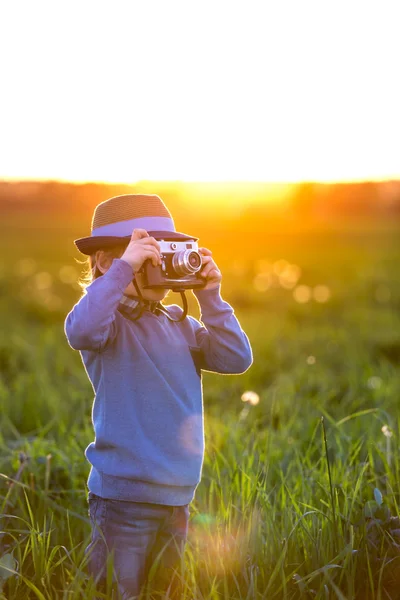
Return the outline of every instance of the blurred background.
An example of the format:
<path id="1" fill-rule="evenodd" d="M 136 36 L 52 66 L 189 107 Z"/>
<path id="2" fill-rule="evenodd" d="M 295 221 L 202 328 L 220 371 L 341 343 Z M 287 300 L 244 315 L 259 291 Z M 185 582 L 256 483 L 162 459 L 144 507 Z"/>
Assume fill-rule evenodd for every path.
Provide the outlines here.
<path id="1" fill-rule="evenodd" d="M 86 579 L 83 550 L 90 534 L 85 488 L 89 467 L 82 452 L 92 439 L 91 410 L 93 394 L 77 352 L 68 347 L 63 330 L 65 316 L 81 295 L 82 259 L 72 240 L 89 235 L 94 206 L 116 194 L 159 193 L 175 219 L 176 230 L 199 236 L 201 245 L 211 248 L 223 274 L 222 294 L 232 305 L 253 346 L 254 364 L 242 377 L 203 376 L 207 449 L 202 480 L 192 506 L 188 561 L 191 577 L 187 598 L 245 598 L 273 598 L 382 597 L 395 597 L 400 574 L 381 558 L 397 556 L 398 548 L 382 531 L 400 531 L 398 520 L 400 462 L 398 456 L 400 372 L 400 200 L 398 38 L 395 2 L 245 2 L 70 2 L 62 4 L 38 0 L 0 5 L 1 94 L 0 99 L 0 502 L 0 587 L 13 598 L 37 596 L 30 583 L 46 597 L 93 598 L 95 592 Z M 319 432 L 321 415 L 327 424 L 329 452 L 326 456 Z M 295 523 L 307 510 L 315 510 L 300 529 Z M 198 317 L 198 306 L 189 293 L 191 312 Z M 387 516 L 373 518 L 383 503 Z M 330 459 L 333 488 L 326 468 Z M 338 563 L 343 571 L 325 570 Z M 369 527 L 380 519 L 379 530 Z"/>
<path id="2" fill-rule="evenodd" d="M 223 291 L 238 309 L 267 308 L 309 311 L 329 309 L 340 301 L 344 302 L 343 310 L 361 308 L 360 302 L 369 302 L 376 312 L 398 309 L 397 258 L 399 251 L 400 201 L 400 180 L 335 183 L 294 183 L 277 184 L 250 182 L 175 182 L 145 181 L 134 184 L 83 183 L 30 181 L 0 181 L 2 277 L 4 283 L 3 316 L 12 311 L 30 311 L 39 319 L 61 319 L 80 296 L 79 280 L 83 272 L 85 256 L 79 254 L 73 240 L 90 234 L 93 211 L 98 203 L 115 195 L 129 193 L 157 193 L 165 201 L 174 218 L 177 230 L 199 237 L 202 245 L 211 248 L 224 276 Z M 169 294 L 169 300 L 174 302 L 174 294 Z"/>

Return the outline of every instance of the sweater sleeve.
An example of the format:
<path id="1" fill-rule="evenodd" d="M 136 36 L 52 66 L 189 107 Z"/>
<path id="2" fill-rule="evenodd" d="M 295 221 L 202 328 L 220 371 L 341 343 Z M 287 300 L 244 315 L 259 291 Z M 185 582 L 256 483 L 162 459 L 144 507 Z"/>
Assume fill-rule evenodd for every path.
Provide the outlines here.
<path id="1" fill-rule="evenodd" d="M 133 278 L 133 271 L 131 267 L 126 261 L 119 259 L 114 259 L 111 266 L 105 274 L 95 280 L 86 288 L 86 292 L 66 317 L 65 324 L 65 333 L 71 347 L 78 350 L 91 350 L 100 351 L 115 333 L 115 314 L 124 291 Z"/>
<path id="2" fill-rule="evenodd" d="M 199 303 L 201 312 L 200 323 L 193 317 L 189 317 L 195 330 L 196 340 L 202 351 L 203 358 L 202 367 L 206 370 L 226 374 L 239 374 L 244 372 L 251 366 L 253 359 L 251 347 L 247 336 L 241 328 L 232 308 L 220 295 L 220 285 L 219 287 L 209 290 L 199 289 L 193 291 Z"/>

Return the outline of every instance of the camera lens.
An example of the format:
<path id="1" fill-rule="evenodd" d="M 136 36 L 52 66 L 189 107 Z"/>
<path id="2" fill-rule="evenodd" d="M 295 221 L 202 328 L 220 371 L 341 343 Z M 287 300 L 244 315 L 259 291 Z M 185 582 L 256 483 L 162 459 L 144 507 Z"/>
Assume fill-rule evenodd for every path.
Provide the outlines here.
<path id="1" fill-rule="evenodd" d="M 183 251 L 177 252 L 173 255 L 172 264 L 174 269 L 178 275 L 186 275 L 195 273 L 201 269 L 202 263 L 201 255 L 197 252 L 192 250 L 185 250 Z"/>
<path id="2" fill-rule="evenodd" d="M 201 265 L 201 259 L 200 255 L 196 252 L 192 251 L 189 256 L 188 260 L 192 268 L 199 269 Z"/>

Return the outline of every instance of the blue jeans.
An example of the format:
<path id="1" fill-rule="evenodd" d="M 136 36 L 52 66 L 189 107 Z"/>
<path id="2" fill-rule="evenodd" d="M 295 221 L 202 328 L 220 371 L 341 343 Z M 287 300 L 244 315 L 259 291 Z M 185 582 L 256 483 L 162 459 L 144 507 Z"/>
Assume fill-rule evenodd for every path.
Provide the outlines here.
<path id="1" fill-rule="evenodd" d="M 168 592 L 167 598 L 179 598 L 180 581 L 182 577 L 183 555 L 188 530 L 189 506 L 173 506 L 151 503 L 106 499 L 89 492 L 89 515 L 92 525 L 92 539 L 85 551 L 88 556 L 88 564 L 89 572 L 98 583 L 98 590 L 106 592 L 107 558 L 113 553 L 113 581 L 123 600 L 138 596 L 149 578 L 150 590 Z M 151 577 L 147 578 L 153 564 Z"/>

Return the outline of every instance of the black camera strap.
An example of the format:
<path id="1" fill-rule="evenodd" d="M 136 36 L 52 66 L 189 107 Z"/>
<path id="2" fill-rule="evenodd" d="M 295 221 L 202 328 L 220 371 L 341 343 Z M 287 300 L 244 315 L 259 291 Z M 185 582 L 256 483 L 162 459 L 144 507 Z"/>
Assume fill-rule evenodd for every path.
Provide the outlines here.
<path id="1" fill-rule="evenodd" d="M 181 296 L 183 308 L 183 312 L 181 316 L 177 319 L 172 318 L 165 307 L 160 303 L 157 304 L 156 310 L 166 315 L 169 320 L 173 322 L 182 322 L 186 317 L 188 313 L 188 304 L 184 289 L 179 291 Z M 145 304 L 144 299 L 135 277 L 132 280 L 139 298 L 139 311 L 137 316 L 130 319 L 134 321 L 139 319 L 142 315 L 146 307 Z"/>

